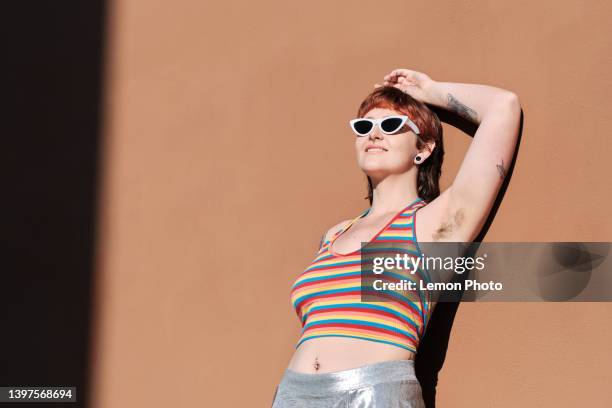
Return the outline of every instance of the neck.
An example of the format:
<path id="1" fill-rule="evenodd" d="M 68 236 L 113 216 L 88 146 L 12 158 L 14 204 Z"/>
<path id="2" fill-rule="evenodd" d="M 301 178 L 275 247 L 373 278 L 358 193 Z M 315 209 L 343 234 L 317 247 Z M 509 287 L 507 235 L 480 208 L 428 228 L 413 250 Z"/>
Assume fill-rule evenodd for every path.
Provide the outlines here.
<path id="1" fill-rule="evenodd" d="M 412 171 L 399 174 L 391 174 L 380 180 L 372 178 L 373 196 L 371 208 L 368 214 L 376 215 L 399 211 L 418 198 L 416 183 L 416 174 Z"/>

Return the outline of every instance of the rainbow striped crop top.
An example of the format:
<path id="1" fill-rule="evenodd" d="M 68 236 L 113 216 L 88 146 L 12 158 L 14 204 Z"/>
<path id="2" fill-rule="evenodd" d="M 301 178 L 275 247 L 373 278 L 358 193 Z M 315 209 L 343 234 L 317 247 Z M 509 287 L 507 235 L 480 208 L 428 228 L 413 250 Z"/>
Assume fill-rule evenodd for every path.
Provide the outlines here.
<path id="1" fill-rule="evenodd" d="M 400 347 L 416 353 L 419 342 L 424 333 L 432 311 L 431 303 L 426 293 L 417 293 L 417 300 L 405 298 L 389 302 L 361 302 L 361 250 L 346 254 L 340 254 L 330 251 L 331 244 L 355 222 L 370 212 L 368 208 L 336 233 L 328 240 L 323 240 L 315 259 L 297 278 L 291 288 L 291 301 L 302 327 L 301 334 L 295 348 L 307 340 L 320 337 L 347 337 L 385 343 Z M 387 225 L 375 235 L 369 243 L 398 243 L 413 256 L 418 257 L 422 255 L 415 234 L 416 220 L 415 213 L 417 209 L 427 204 L 423 199 L 417 198 L 389 221 Z M 428 273 L 419 268 L 417 273 L 424 275 Z"/>

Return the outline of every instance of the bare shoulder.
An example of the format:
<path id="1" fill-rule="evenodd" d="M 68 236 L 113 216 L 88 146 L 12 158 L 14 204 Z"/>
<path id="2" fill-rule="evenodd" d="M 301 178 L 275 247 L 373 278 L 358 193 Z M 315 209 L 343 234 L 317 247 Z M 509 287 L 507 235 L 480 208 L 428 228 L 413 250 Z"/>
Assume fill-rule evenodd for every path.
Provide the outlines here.
<path id="1" fill-rule="evenodd" d="M 336 224 L 330 228 L 325 232 L 324 239 L 326 241 L 330 240 L 333 236 L 334 234 L 338 232 L 348 224 L 351 220 L 350 219 L 348 220 L 344 220 Z"/>

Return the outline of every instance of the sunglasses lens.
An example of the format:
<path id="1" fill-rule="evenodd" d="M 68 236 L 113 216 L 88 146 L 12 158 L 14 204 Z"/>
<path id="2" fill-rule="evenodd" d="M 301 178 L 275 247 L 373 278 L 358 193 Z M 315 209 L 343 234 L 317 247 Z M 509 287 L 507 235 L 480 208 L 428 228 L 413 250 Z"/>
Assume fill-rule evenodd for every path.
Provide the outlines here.
<path id="1" fill-rule="evenodd" d="M 392 133 L 398 130 L 402 125 L 402 119 L 393 117 L 392 118 L 388 118 L 382 121 L 381 126 L 381 127 L 383 131 L 388 133 Z"/>
<path id="2" fill-rule="evenodd" d="M 373 125 L 370 121 L 364 120 L 360 120 L 353 123 L 353 127 L 354 131 L 360 135 L 364 135 L 368 134 L 371 130 L 373 126 Z"/>

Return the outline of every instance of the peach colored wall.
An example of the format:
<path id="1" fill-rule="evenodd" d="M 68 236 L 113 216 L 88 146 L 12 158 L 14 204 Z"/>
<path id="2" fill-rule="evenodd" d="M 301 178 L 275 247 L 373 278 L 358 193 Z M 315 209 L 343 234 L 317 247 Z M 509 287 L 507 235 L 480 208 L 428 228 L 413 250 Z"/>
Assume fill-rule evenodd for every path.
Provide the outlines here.
<path id="1" fill-rule="evenodd" d="M 108 32 L 104 173 L 98 254 L 97 309 L 92 401 L 95 407 L 268 407 L 275 387 L 292 353 L 300 325 L 289 303 L 290 283 L 313 256 L 322 231 L 366 207 L 364 178 L 357 168 L 347 121 L 375 82 L 392 69 L 402 67 L 424 71 L 437 80 L 488 84 L 510 89 L 520 96 L 525 116 L 521 149 L 506 197 L 487 236 L 487 241 L 610 241 L 610 155 L 611 33 L 612 3 L 601 1 L 437 1 L 370 3 L 315 1 L 226 2 L 127 0 L 111 4 Z M 481 303 L 460 306 L 438 390 L 438 407 L 566 407 L 611 405 L 611 304 L 503 304 Z M 444 124 L 446 156 L 442 185 L 448 187 L 471 138 Z"/>

